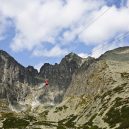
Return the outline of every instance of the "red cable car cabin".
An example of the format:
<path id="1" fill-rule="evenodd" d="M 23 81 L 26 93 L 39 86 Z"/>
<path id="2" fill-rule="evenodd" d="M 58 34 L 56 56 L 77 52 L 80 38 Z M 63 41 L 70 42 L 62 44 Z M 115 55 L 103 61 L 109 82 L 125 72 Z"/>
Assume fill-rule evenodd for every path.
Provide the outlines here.
<path id="1" fill-rule="evenodd" d="M 45 83 L 46 88 L 49 84 L 48 79 L 46 79 L 45 82 Z"/>

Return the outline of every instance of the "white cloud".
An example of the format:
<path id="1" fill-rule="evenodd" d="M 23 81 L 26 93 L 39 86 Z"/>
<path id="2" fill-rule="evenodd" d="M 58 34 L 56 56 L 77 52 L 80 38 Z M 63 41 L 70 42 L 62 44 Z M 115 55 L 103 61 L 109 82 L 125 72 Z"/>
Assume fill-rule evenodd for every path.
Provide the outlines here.
<path id="1" fill-rule="evenodd" d="M 69 43 L 74 43 L 75 38 L 81 42 L 79 43 L 84 43 L 87 45 L 95 45 L 95 48 L 93 50 L 92 55 L 96 57 L 102 52 L 102 50 L 97 53 L 96 54 L 94 50 L 98 47 L 102 45 L 102 43 L 114 37 L 118 33 L 124 33 L 129 30 L 129 16 L 128 18 L 129 10 L 129 0 L 128 1 L 127 7 L 123 7 L 120 9 L 118 9 L 114 6 L 110 7 L 106 6 L 104 2 L 106 0 L 100 0 L 98 3 L 98 0 L 64 0 L 49 0 L 4 0 L 0 0 L 0 16 L 3 15 L 0 18 L 0 38 L 6 30 L 7 23 L 6 18 L 12 19 L 15 26 L 16 32 L 15 36 L 12 41 L 11 46 L 10 44 L 12 50 L 17 52 L 21 51 L 25 49 L 32 51 L 34 56 L 38 56 L 55 57 L 60 56 L 65 54 L 69 51 L 63 48 L 64 43 L 67 48 Z M 52 43 L 54 47 L 50 50 L 46 49 L 44 43 L 47 42 Z M 106 9 L 111 8 L 107 12 L 93 23 L 91 25 L 89 24 L 97 17 L 103 14 Z M 82 31 L 87 25 L 91 26 L 81 33 L 79 37 L 77 37 L 78 33 Z M 40 46 L 44 46 L 43 50 L 41 49 L 36 49 Z M 88 56 L 84 53 L 80 53 L 81 56 Z M 119 42 L 115 46 L 119 46 Z"/>
<path id="2" fill-rule="evenodd" d="M 5 20 L 7 19 L 1 14 L 0 15 L 0 40 L 1 40 L 5 39 L 6 35 L 6 32 L 9 26 L 11 26 L 11 22 L 9 20 Z"/>
<path id="3" fill-rule="evenodd" d="M 87 58 L 88 56 L 88 54 L 84 53 L 80 53 L 77 55 L 83 58 Z"/>
<path id="4" fill-rule="evenodd" d="M 87 44 L 99 44 L 109 39 L 110 39 L 115 36 L 118 32 L 120 33 L 124 32 L 129 31 L 129 18 L 128 16 L 129 12 L 129 8 L 125 8 L 125 7 L 121 9 L 117 9 L 114 5 L 114 7 L 106 7 L 106 6 L 101 9 L 102 10 L 96 11 L 93 13 L 94 17 L 99 16 L 106 10 L 109 8 L 110 8 L 106 13 L 95 22 L 87 29 L 80 35 L 80 40 L 82 40 Z"/>
<path id="5" fill-rule="evenodd" d="M 74 28 L 81 20 L 82 19 L 86 19 L 87 13 L 87 11 L 91 11 L 98 8 L 102 5 L 103 2 L 99 2 L 96 0 L 90 1 L 92 0 L 86 0 L 88 1 L 82 0 L 66 0 L 66 3 L 64 4 L 63 0 L 36 0 L 17 0 L 0 0 L 0 11 L 5 17 L 9 17 L 14 21 L 16 28 L 17 33 L 12 42 L 11 47 L 14 51 L 21 51 L 25 49 L 31 50 L 37 46 L 44 43 L 45 41 L 53 43 L 56 43 L 55 39 L 60 38 L 60 30 L 61 32 L 64 28 L 68 28 L 71 29 L 72 32 Z M 75 35 L 76 34 L 72 35 L 75 36 Z"/>
<path id="6" fill-rule="evenodd" d="M 58 57 L 63 56 L 68 53 L 68 51 L 64 49 L 62 49 L 58 46 L 53 47 L 52 49 L 48 50 L 44 48 L 45 49 L 36 49 L 33 51 L 33 55 L 39 57 Z"/>
<path id="7" fill-rule="evenodd" d="M 91 56 L 97 58 L 106 52 L 106 51 L 114 49 L 118 47 L 127 46 L 128 43 L 125 41 L 124 41 L 123 37 L 125 36 L 123 35 L 119 35 L 112 41 L 114 42 L 109 43 L 111 42 L 106 42 L 102 44 L 99 44 L 95 47 L 94 47 L 92 51 Z"/>
<path id="8" fill-rule="evenodd" d="M 35 65 L 34 68 L 38 70 L 39 73 L 41 67 L 42 67 L 44 63 L 39 63 Z"/>
<path id="9" fill-rule="evenodd" d="M 127 2 L 127 7 L 129 7 L 129 0 Z"/>

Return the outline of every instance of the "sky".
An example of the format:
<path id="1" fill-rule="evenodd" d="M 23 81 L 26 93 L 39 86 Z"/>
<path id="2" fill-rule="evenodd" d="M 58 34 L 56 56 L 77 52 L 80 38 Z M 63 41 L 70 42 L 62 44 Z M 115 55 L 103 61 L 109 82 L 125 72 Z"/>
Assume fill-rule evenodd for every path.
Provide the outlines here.
<path id="1" fill-rule="evenodd" d="M 73 52 L 77 54 L 82 57 L 86 58 L 87 56 L 91 56 L 97 58 L 106 51 L 119 47 L 125 46 L 129 46 L 129 0 L 4 0 L 0 0 L 0 49 L 6 51 L 12 56 L 20 63 L 26 67 L 30 64 L 39 70 L 41 66 L 45 63 L 51 63 L 49 64 L 59 63 L 62 58 L 69 53 Z"/>

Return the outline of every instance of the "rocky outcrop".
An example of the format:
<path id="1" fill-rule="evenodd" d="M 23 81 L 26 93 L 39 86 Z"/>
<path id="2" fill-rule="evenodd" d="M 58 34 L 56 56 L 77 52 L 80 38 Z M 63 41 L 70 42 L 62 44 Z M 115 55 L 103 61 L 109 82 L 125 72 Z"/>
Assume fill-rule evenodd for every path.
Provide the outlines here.
<path id="1" fill-rule="evenodd" d="M 33 66 L 29 66 L 26 68 L 30 73 L 31 74 L 34 76 L 37 76 L 38 74 L 37 68 L 36 70 Z"/>
<path id="2" fill-rule="evenodd" d="M 19 99 L 21 98 L 25 99 L 24 98 L 28 93 L 27 86 L 34 86 L 37 80 L 35 78 L 36 74 L 37 76 L 37 71 L 32 68 L 34 67 L 30 67 L 26 68 L 21 65 L 13 58 L 7 53 L 6 52 L 1 50 L 0 53 L 0 98 L 6 98 L 12 103 L 13 103 Z"/>
<path id="3" fill-rule="evenodd" d="M 37 98 L 31 94 L 33 94 L 38 95 L 37 99 L 42 103 L 49 103 L 47 102 L 54 103 L 58 103 L 62 101 L 63 97 L 63 96 L 69 85 L 71 81 L 73 73 L 83 64 L 83 59 L 75 54 L 71 53 L 67 55 L 61 60 L 60 64 L 51 65 L 47 63 L 42 66 L 39 73 L 38 72 L 33 66 L 29 66 L 26 68 L 20 64 L 12 57 L 7 53 L 6 52 L 1 50 L 0 53 L 0 73 L 1 71 L 0 78 L 0 98 L 4 99 L 6 98 L 10 102 L 13 104 L 19 102 L 17 101 L 25 100 L 28 95 L 31 102 L 32 98 L 33 97 Z M 31 87 L 43 87 L 43 84 L 46 77 L 49 81 L 49 90 L 46 91 L 44 88 L 40 89 L 42 90 L 32 91 Z"/>
<path id="4" fill-rule="evenodd" d="M 61 125 L 65 128 L 70 128 L 75 129 L 73 128 L 84 129 L 124 129 L 129 128 L 129 116 L 127 115 L 129 111 L 129 47 L 124 47 L 109 51 L 104 54 L 99 58 L 94 61 L 89 65 L 84 68 L 83 66 L 83 71 L 79 70 L 73 77 L 70 86 L 66 92 L 64 102 L 59 105 L 50 111 L 47 116 L 50 121 L 54 121 L 58 122 L 61 127 Z M 53 120 L 52 116 L 56 116 Z"/>
<path id="5" fill-rule="evenodd" d="M 70 53 L 61 60 L 60 64 L 51 65 L 48 63 L 45 64 L 41 67 L 39 75 L 41 75 L 39 76 L 45 79 L 46 77 L 49 80 L 50 86 L 55 86 L 59 88 L 61 90 L 66 90 L 68 87 L 71 81 L 73 73 L 82 65 L 83 61 L 83 59 L 77 55 L 73 53 Z"/>
<path id="6" fill-rule="evenodd" d="M 45 63 L 41 68 L 39 74 L 40 78 L 46 79 L 45 78 L 49 80 L 49 89 L 55 90 L 53 91 L 55 92 L 59 91 L 58 92 L 57 96 L 55 96 L 54 101 L 57 102 L 61 102 L 63 98 L 63 96 L 71 82 L 73 73 L 75 73 L 77 70 L 83 63 L 85 59 L 83 59 L 74 53 L 71 53 L 67 55 L 61 60 L 60 64 L 50 65 L 49 63 Z"/>
<path id="7" fill-rule="evenodd" d="M 35 70 L 33 66 L 29 66 L 25 69 L 27 73 L 27 78 L 28 76 L 27 81 L 28 83 L 34 86 L 39 83 L 39 79 L 37 78 L 38 76 L 38 72 L 36 68 Z"/>
<path id="8" fill-rule="evenodd" d="M 62 89 L 67 92 L 63 92 L 65 95 L 63 102 L 53 107 L 48 106 L 47 105 L 45 109 L 41 104 L 33 110 L 29 110 L 25 112 L 29 116 L 19 116 L 13 120 L 9 116 L 2 122 L 3 126 L 0 123 L 0 127 L 6 127 L 10 124 L 11 121 L 19 121 L 23 120 L 26 124 L 22 124 L 23 128 L 27 127 L 28 128 L 39 128 L 62 129 L 96 129 L 125 129 L 129 128 L 129 115 L 128 117 L 129 109 L 129 47 L 124 47 L 113 50 L 107 52 L 97 59 L 89 57 L 85 60 L 80 58 L 72 53 L 68 55 L 62 60 L 60 64 L 50 65 L 51 64 L 46 64 L 41 68 L 40 73 L 37 78 L 43 79 L 51 76 L 52 80 L 50 80 L 50 90 L 46 89 L 46 91 L 41 95 L 43 103 L 47 101 L 53 102 L 55 100 L 50 100 L 49 97 L 52 96 L 59 98 L 58 95 L 62 95 L 59 91 Z M 8 110 L 6 105 L 7 105 L 5 101 L 1 101 L 4 110 Z M 60 79 L 60 77 L 66 81 L 69 86 L 66 86 Z M 37 72 L 32 68 L 29 68 L 34 72 L 37 76 Z M 56 80 L 54 77 L 54 73 L 58 79 Z M 32 94 L 35 94 L 37 90 L 34 90 Z M 19 126 L 14 124 L 12 128 Z M 69 83 L 68 74 L 71 78 Z M 58 80 L 61 82 L 58 85 Z M 56 89 L 54 91 L 53 86 Z M 59 93 L 55 92 L 58 91 Z"/>
<path id="9" fill-rule="evenodd" d="M 128 64 L 127 66 L 129 59 L 129 47 L 123 47 L 121 48 L 120 48 L 113 50 L 107 52 L 94 61 L 89 63 L 91 64 L 89 66 L 85 65 L 85 62 L 82 66 L 78 71 L 73 77 L 71 84 L 68 89 L 66 95 L 70 96 L 75 95 L 81 95 L 86 94 L 94 96 L 94 95 L 98 93 L 111 87 L 111 84 L 117 81 L 119 81 L 119 78 L 114 78 L 118 76 L 119 76 L 117 71 L 119 71 L 123 69 L 128 69 Z M 123 66 L 121 65 L 122 63 L 123 65 Z M 113 69 L 110 69 L 111 68 Z M 84 70 L 81 70 L 82 69 Z"/>
<path id="10" fill-rule="evenodd" d="M 90 78 L 90 80 L 93 75 L 90 75 L 90 73 L 95 73 L 96 71 L 93 72 L 93 69 L 95 67 L 95 64 L 96 64 L 96 59 L 93 58 L 91 57 L 89 57 L 84 61 L 83 65 L 74 73 L 72 77 L 72 80 L 69 87 L 68 88 L 65 94 L 65 98 L 66 96 L 75 96 L 76 94 L 77 96 L 80 95 L 80 96 L 84 94 L 86 94 L 89 93 L 89 91 L 91 91 L 91 89 L 89 89 L 88 93 L 86 90 L 88 90 L 88 89 L 85 88 L 88 87 L 87 84 Z M 98 68 L 95 68 L 95 70 L 98 70 Z M 90 69 L 89 67 L 91 67 Z M 90 86 L 89 88 L 91 88 Z M 88 76 L 90 76 L 88 77 Z M 100 66 L 101 67 L 101 66 Z M 100 68 L 101 69 L 101 68 Z M 90 85 L 90 84 L 89 84 Z"/>

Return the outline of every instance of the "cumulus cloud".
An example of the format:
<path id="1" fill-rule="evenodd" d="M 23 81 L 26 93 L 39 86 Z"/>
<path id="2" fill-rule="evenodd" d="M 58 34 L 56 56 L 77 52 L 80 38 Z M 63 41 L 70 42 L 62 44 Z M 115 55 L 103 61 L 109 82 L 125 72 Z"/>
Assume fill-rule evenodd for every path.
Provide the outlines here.
<path id="1" fill-rule="evenodd" d="M 34 68 L 38 70 L 39 73 L 41 67 L 42 67 L 44 63 L 39 63 L 35 65 Z"/>
<path id="2" fill-rule="evenodd" d="M 58 46 L 57 46 L 53 47 L 53 48 L 49 50 L 44 48 L 45 49 L 35 49 L 33 52 L 34 57 L 35 56 L 42 57 L 58 57 L 63 56 L 68 53 L 68 51 L 64 49 L 62 49 Z"/>
<path id="3" fill-rule="evenodd" d="M 107 13 L 100 18 L 86 30 L 80 35 L 80 39 L 84 41 L 87 44 L 98 44 L 102 43 L 107 40 L 112 38 L 119 32 L 123 33 L 124 32 L 129 31 L 129 19 L 128 15 L 129 11 L 129 8 L 124 8 L 126 7 L 119 9 L 118 10 L 115 6 L 111 7 L 106 7 L 106 6 L 104 7 L 100 10 L 96 12 L 94 12 L 95 17 L 96 16 L 100 16 L 102 13 L 103 12 L 109 8 L 110 8 Z"/>
<path id="4" fill-rule="evenodd" d="M 77 55 L 83 58 L 87 58 L 88 56 L 88 54 L 84 53 L 80 53 Z"/>
<path id="5" fill-rule="evenodd" d="M 58 0 L 4 0 L 0 0 L 0 14 L 4 17 L 1 17 L 0 22 L 0 36 L 2 36 L 6 29 L 4 26 L 7 21 L 6 19 L 9 18 L 12 20 L 15 26 L 16 32 L 10 46 L 12 50 L 17 52 L 25 50 L 32 51 L 33 56 L 38 56 L 55 57 L 63 55 L 69 51 L 66 49 L 62 49 L 64 44 L 68 47 L 67 45 L 74 42 L 76 40 L 81 43 L 83 43 L 88 46 L 89 45 L 94 45 L 95 47 L 93 50 L 92 55 L 95 55 L 95 49 L 100 46 L 104 42 L 112 38 L 118 34 L 116 33 L 124 33 L 129 30 L 129 19 L 128 15 L 129 9 L 129 0 L 128 0 L 126 8 L 125 6 L 119 9 L 115 6 L 107 6 L 105 0 L 100 0 L 98 3 L 98 0 Z M 40 46 L 43 46 L 47 41 L 55 47 L 48 49 L 43 47 L 43 49 L 36 49 Z M 104 10 L 108 10 L 103 16 L 96 20 L 96 18 L 102 15 L 106 11 Z M 86 54 L 80 53 L 81 56 L 87 56 Z M 118 44 L 114 46 L 119 46 L 119 42 Z M 84 28 L 88 28 L 85 31 Z M 101 53 L 103 52 L 98 52 Z"/>
<path id="6" fill-rule="evenodd" d="M 106 51 L 114 49 L 118 47 L 127 46 L 128 44 L 126 41 L 125 42 L 123 36 L 124 38 L 125 34 L 122 34 L 118 35 L 118 36 L 114 38 L 113 42 L 109 41 L 110 42 L 106 42 L 102 44 L 100 44 L 94 47 L 92 51 L 90 56 L 97 58 L 106 52 Z"/>
<path id="7" fill-rule="evenodd" d="M 20 51 L 24 49 L 28 49 L 29 50 L 33 48 L 37 45 L 41 44 L 46 41 L 48 41 L 52 43 L 54 43 L 57 36 L 58 37 L 59 36 L 61 31 L 65 28 L 69 28 L 78 23 L 86 11 L 89 11 L 98 8 L 99 3 L 95 0 L 91 2 L 90 0 L 87 1 L 83 0 L 66 0 L 65 4 L 62 0 L 52 0 L 54 1 L 49 0 L 43 1 L 45 0 L 37 0 L 39 1 L 33 0 L 18 0 L 20 1 L 12 0 L 13 1 L 7 0 L 3 0 L 5 1 L 0 0 L 0 12 L 1 12 L 7 17 L 8 17 L 12 18 L 15 23 L 17 32 L 15 36 L 11 45 L 11 48 L 15 51 Z"/>
<path id="8" fill-rule="evenodd" d="M 1 40 L 5 39 L 6 35 L 6 33 L 7 29 L 11 26 L 11 22 L 7 19 L 0 13 L 0 40 Z"/>

